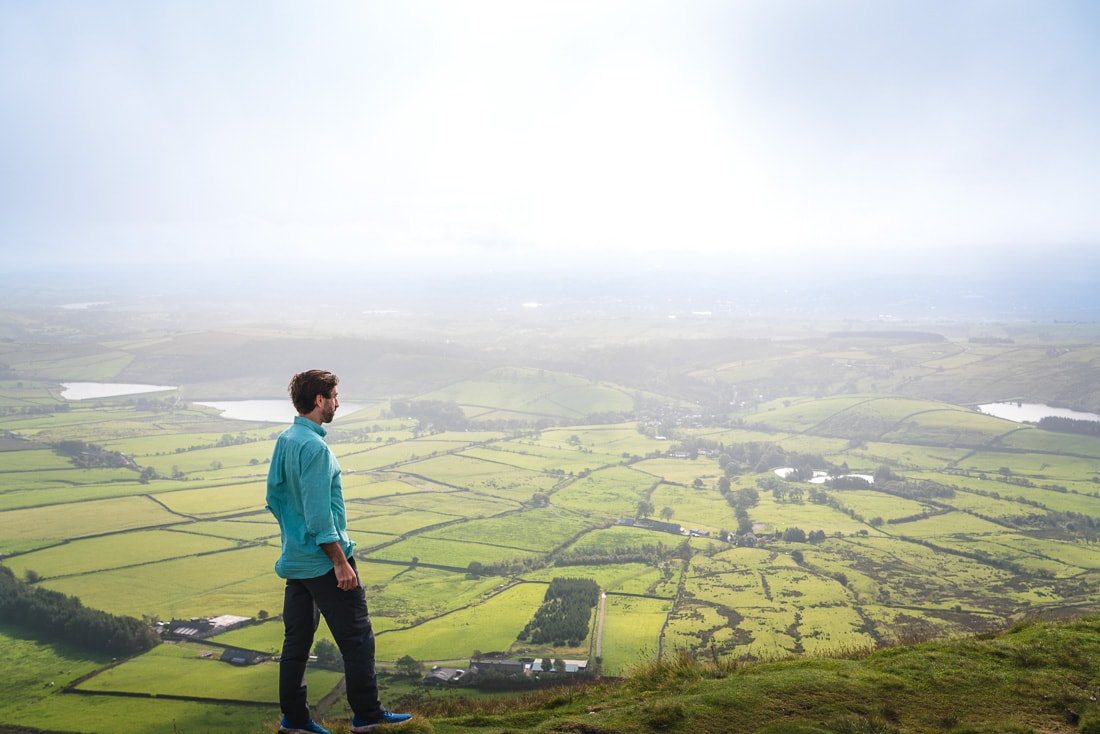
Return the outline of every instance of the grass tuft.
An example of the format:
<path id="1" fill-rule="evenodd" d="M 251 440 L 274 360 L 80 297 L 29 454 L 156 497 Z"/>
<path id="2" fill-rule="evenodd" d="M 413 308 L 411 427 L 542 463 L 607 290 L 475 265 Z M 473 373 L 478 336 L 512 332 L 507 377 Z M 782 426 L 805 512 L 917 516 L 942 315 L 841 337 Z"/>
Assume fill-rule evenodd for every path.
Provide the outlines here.
<path id="1" fill-rule="evenodd" d="M 670 700 L 658 700 L 646 706 L 641 715 L 642 720 L 651 730 L 662 731 L 671 729 L 686 718 L 684 705 L 678 701 Z"/>

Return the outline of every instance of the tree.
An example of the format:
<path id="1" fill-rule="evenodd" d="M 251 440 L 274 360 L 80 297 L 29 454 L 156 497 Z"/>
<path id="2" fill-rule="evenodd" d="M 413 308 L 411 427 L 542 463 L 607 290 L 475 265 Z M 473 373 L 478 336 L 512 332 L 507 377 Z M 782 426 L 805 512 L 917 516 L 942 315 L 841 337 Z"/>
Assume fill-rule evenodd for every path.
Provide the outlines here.
<path id="1" fill-rule="evenodd" d="M 642 500 L 638 502 L 637 509 L 637 517 L 646 518 L 653 514 L 655 508 L 653 504 L 647 500 Z"/>
<path id="2" fill-rule="evenodd" d="M 411 678 L 416 678 L 420 677 L 423 671 L 422 663 L 414 659 L 410 655 L 406 654 L 395 661 L 396 668 L 399 674 L 407 676 Z"/>
<path id="3" fill-rule="evenodd" d="M 684 539 L 678 547 L 676 553 L 678 557 L 685 561 L 690 561 L 692 557 L 693 553 L 690 541 L 688 539 Z"/>
<path id="4" fill-rule="evenodd" d="M 787 542 L 800 542 L 798 543 L 806 542 L 806 534 L 804 530 L 796 527 L 785 529 L 782 535 L 782 539 Z"/>
<path id="5" fill-rule="evenodd" d="M 668 506 L 664 506 L 660 512 L 660 516 L 663 520 L 668 521 L 673 517 L 674 513 L 673 509 Z"/>
<path id="6" fill-rule="evenodd" d="M 342 658 L 336 645 L 332 641 L 325 639 L 321 639 L 315 644 L 313 652 L 317 660 L 317 664 L 321 667 L 334 670 L 338 670 L 342 669 Z"/>
<path id="7" fill-rule="evenodd" d="M 894 474 L 889 466 L 885 465 L 881 465 L 875 469 L 873 476 L 873 483 L 876 487 L 880 487 L 887 482 L 897 478 Z"/>

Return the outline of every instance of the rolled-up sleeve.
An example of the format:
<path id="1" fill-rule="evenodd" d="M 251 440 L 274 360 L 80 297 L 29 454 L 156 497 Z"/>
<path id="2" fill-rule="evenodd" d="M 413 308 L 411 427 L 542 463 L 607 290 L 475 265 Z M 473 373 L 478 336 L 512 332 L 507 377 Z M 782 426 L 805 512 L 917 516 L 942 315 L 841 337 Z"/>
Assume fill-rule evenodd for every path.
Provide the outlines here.
<path id="1" fill-rule="evenodd" d="M 301 455 L 300 473 L 302 492 L 302 512 L 307 530 L 317 545 L 340 541 L 341 538 L 336 526 L 332 511 L 331 490 L 334 475 L 339 473 L 339 469 L 329 449 L 324 444 L 316 443 L 307 448 Z"/>

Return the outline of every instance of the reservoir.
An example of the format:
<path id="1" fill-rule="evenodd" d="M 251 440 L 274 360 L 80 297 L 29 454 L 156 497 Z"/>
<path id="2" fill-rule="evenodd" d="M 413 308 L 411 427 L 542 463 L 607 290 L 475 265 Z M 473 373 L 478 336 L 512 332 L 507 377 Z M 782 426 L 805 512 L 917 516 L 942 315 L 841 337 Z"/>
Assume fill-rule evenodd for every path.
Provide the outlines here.
<path id="1" fill-rule="evenodd" d="M 166 391 L 176 390 L 178 386 L 167 386 L 140 384 L 87 382 L 66 382 L 61 384 L 63 389 L 61 393 L 61 398 L 73 401 Z"/>
<path id="2" fill-rule="evenodd" d="M 1038 423 L 1043 417 L 1059 417 L 1079 420 L 1100 421 L 1099 414 L 1052 407 L 1048 405 L 1036 403 L 1012 402 L 1000 402 L 981 405 L 977 406 L 979 411 L 985 414 L 1017 422 Z"/>
<path id="3" fill-rule="evenodd" d="M 267 422 L 288 424 L 293 421 L 296 412 L 288 397 L 280 399 L 260 399 L 217 401 L 196 401 L 196 404 L 212 408 L 221 411 L 221 417 L 230 419 L 257 422 Z M 61 397 L 66 400 L 75 401 L 178 390 L 178 386 L 120 383 L 78 382 L 61 382 L 62 388 Z M 333 422 L 338 422 L 340 418 L 366 408 L 370 404 L 348 403 L 341 403 Z"/>
<path id="4" fill-rule="evenodd" d="M 219 401 L 197 401 L 196 404 L 222 411 L 220 417 L 239 420 L 290 424 L 297 413 L 288 397 L 281 399 L 262 399 Z M 340 418 L 365 408 L 367 404 L 342 403 L 336 413 L 334 422 L 339 422 Z"/>

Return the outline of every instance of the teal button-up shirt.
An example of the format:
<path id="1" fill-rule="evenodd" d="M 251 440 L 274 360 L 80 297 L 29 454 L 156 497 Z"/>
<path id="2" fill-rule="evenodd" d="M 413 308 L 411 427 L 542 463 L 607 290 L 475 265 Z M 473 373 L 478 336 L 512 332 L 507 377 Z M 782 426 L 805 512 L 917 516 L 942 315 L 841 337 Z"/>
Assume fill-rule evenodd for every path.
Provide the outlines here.
<path id="1" fill-rule="evenodd" d="M 333 569 L 333 564 L 320 545 L 337 541 L 349 558 L 355 545 L 346 533 L 346 512 L 342 494 L 341 471 L 335 456 L 323 439 L 326 433 L 323 427 L 305 417 L 296 416 L 293 424 L 279 436 L 274 449 L 268 474 L 266 499 L 268 508 L 278 521 L 281 533 L 281 553 L 274 570 L 281 578 L 312 578 L 324 575 Z"/>

